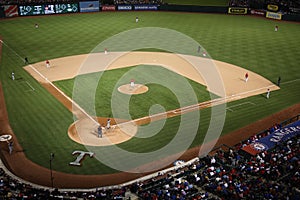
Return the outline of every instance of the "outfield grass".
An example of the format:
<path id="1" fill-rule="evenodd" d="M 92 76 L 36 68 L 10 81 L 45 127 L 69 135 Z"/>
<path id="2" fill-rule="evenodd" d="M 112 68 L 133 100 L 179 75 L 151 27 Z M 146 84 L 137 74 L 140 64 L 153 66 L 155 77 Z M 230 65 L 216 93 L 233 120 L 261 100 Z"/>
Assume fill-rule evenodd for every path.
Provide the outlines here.
<path id="1" fill-rule="evenodd" d="M 204 0 L 173 0 L 164 0 L 164 2 L 169 4 L 184 5 L 190 5 L 207 6 L 228 6 L 229 1 L 227 0 L 208 0 L 210 1 Z"/>
<path id="2" fill-rule="evenodd" d="M 70 140 L 67 135 L 67 127 L 74 121 L 71 113 L 53 97 L 28 74 L 21 68 L 24 64 L 22 60 L 26 55 L 31 63 L 64 56 L 88 53 L 100 42 L 120 32 L 139 27 L 162 27 L 176 30 L 193 38 L 201 44 L 213 58 L 219 60 L 234 64 L 255 72 L 276 83 L 278 75 L 282 78 L 282 89 L 271 93 L 271 97 L 268 101 L 261 95 L 230 103 L 229 106 L 242 104 L 244 106 L 236 106 L 227 112 L 225 125 L 222 134 L 228 133 L 250 123 L 272 114 L 299 102 L 300 96 L 299 53 L 300 40 L 299 36 L 300 28 L 298 24 L 268 20 L 246 16 L 240 16 L 209 14 L 158 12 L 138 12 L 140 21 L 137 25 L 134 21 L 137 13 L 133 12 L 122 12 L 118 13 L 100 13 L 19 18 L 0 21 L 0 33 L 4 41 L 0 72 L 0 78 L 3 85 L 10 122 L 15 133 L 29 158 L 40 165 L 48 167 L 50 153 L 54 152 L 57 156 L 52 166 L 56 170 L 77 174 L 81 173 L 92 174 L 110 173 L 116 171 L 92 159 L 86 159 L 81 168 L 71 167 L 67 164 L 75 159 L 70 155 L 75 150 L 85 150 L 85 147 Z M 152 151 L 165 145 L 171 139 L 178 128 L 179 116 L 167 120 L 166 125 L 158 134 L 148 139 L 136 138 L 119 145 L 126 150 L 134 152 L 143 152 Z M 201 110 L 200 128 L 192 146 L 201 144 L 210 121 L 210 109 Z M 67 93 L 72 87 L 72 81 L 65 81 L 57 84 Z M 13 70 L 18 80 L 12 81 L 9 76 Z M 274 32 L 274 25 L 279 25 L 279 32 Z M 35 23 L 40 25 L 39 29 L 34 28 Z M 109 111 L 105 111 L 102 115 L 110 115 Z M 30 87 L 28 83 L 33 87 L 34 91 Z"/>

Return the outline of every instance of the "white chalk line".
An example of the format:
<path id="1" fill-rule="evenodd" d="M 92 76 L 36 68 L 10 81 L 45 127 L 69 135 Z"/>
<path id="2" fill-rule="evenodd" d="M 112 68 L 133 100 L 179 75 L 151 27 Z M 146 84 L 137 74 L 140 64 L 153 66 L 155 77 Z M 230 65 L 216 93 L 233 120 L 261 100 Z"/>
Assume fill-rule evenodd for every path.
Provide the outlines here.
<path id="1" fill-rule="evenodd" d="M 136 122 L 147 119 L 151 118 L 151 120 L 155 120 L 156 117 L 160 119 L 169 117 L 168 116 L 168 114 L 172 114 L 177 115 L 182 114 L 193 111 L 208 107 L 210 107 L 218 105 L 240 99 L 244 96 L 243 95 L 256 92 L 262 90 L 266 90 L 271 87 L 273 87 L 276 85 L 269 85 L 271 86 L 267 86 L 244 92 L 228 96 L 215 99 L 207 101 L 192 105 L 184 107 L 169 111 L 152 115 L 150 116 L 146 116 L 141 118 L 135 119 L 131 121 L 127 122 L 123 122 L 122 124 L 130 123 L 132 122 Z M 255 104 L 251 102 L 251 104 L 257 105 Z"/>
<path id="2" fill-rule="evenodd" d="M 281 84 L 285 85 L 283 84 L 287 84 L 295 82 L 300 81 L 300 79 L 293 79 L 295 80 L 288 81 L 281 83 Z"/>
<path id="3" fill-rule="evenodd" d="M 234 112 L 234 110 L 232 108 L 238 107 L 244 105 L 248 104 L 252 105 L 256 105 L 256 104 L 250 101 L 246 101 L 248 102 L 245 102 L 234 105 L 227 107 L 226 109 L 232 112 Z"/>
<path id="4" fill-rule="evenodd" d="M 1 39 L 1 43 L 5 45 L 7 47 L 13 52 L 14 52 L 15 55 L 21 59 L 24 60 L 20 55 L 9 46 L 3 41 Z"/>
<path id="5" fill-rule="evenodd" d="M 42 74 L 34 67 L 31 65 L 29 65 L 34 71 L 48 83 L 54 88 L 67 99 L 74 105 L 85 115 L 93 122 L 98 126 L 99 126 L 99 123 L 92 117 L 82 108 L 72 99 L 69 97 L 57 87 Z"/>
<path id="6" fill-rule="evenodd" d="M 35 90 L 35 88 L 27 81 L 22 81 L 24 82 L 31 88 L 29 90 L 25 90 L 25 92 L 34 92 Z"/>

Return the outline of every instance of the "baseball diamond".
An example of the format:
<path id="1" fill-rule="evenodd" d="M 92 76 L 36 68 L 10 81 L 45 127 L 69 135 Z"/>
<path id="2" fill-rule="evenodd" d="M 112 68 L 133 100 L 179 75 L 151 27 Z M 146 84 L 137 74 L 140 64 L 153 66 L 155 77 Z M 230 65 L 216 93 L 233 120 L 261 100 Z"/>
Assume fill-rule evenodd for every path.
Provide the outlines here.
<path id="1" fill-rule="evenodd" d="M 256 80 L 248 84 L 240 85 L 244 69 L 230 64 L 218 61 L 213 61 L 221 75 L 225 89 L 226 97 L 222 99 L 211 101 L 211 103 L 219 101 L 221 103 L 233 101 L 255 95 L 264 93 L 267 88 L 272 88 L 272 90 L 276 90 L 280 88 L 256 73 L 251 73 L 252 80 Z M 90 134 L 95 127 L 94 120 L 90 117 L 79 115 L 77 117 L 79 121 L 71 125 L 77 128 L 70 127 L 69 136 L 78 143 L 94 146 L 116 144 L 129 140 L 136 134 L 137 130 L 136 124 L 143 125 L 141 124 L 150 122 L 144 118 L 136 119 L 131 123 L 125 122 L 118 125 L 118 128 L 105 135 L 111 141 L 103 140 L 104 139 L 95 140 L 95 134 Z M 204 79 L 196 73 L 194 68 L 190 68 L 188 63 L 183 60 L 188 56 L 179 57 L 178 55 L 171 55 L 167 53 L 145 52 L 132 52 L 126 54 L 110 65 L 108 70 L 120 68 L 128 66 L 135 66 L 141 64 L 151 64 L 160 65 L 172 70 L 201 84 L 205 84 Z M 43 63 L 36 63 L 25 67 L 26 70 L 37 80 L 41 83 L 46 83 L 50 84 L 54 81 L 67 79 L 75 77 L 80 69 L 80 67 L 88 55 L 84 55 L 82 56 L 73 56 L 51 60 L 51 62 L 55 67 L 50 71 L 45 68 Z M 190 106 L 186 108 L 180 108 L 180 112 L 176 113 L 178 109 L 167 112 L 167 116 L 171 117 L 171 112 L 177 115 L 183 113 L 188 109 L 191 111 L 199 109 L 200 105 L 196 105 L 196 107 Z M 196 59 L 200 62 L 202 62 L 201 67 L 205 68 L 210 67 L 207 59 L 200 59 L 196 57 L 192 57 L 192 59 Z M 119 126 L 125 126 L 127 123 L 131 128 L 125 128 L 131 130 L 131 133 L 125 132 L 120 129 Z M 93 68 L 87 69 L 88 73 L 96 72 L 100 69 L 98 65 L 94 65 Z M 99 58 L 99 62 L 106 56 L 105 53 L 100 54 L 96 56 Z M 123 87 L 127 85 L 119 86 L 118 90 Z M 77 115 L 77 108 L 74 114 Z M 68 109 L 72 112 L 72 107 Z M 128 91 L 130 94 L 130 90 L 128 87 Z"/>
<path id="2" fill-rule="evenodd" d="M 53 6 L 53 12 L 46 16 L 45 10 L 39 16 L 21 17 L 25 15 L 35 15 L 18 6 L 19 17 L 0 19 L 0 135 L 1 159 L 5 168 L 20 179 L 50 190 L 54 188 L 79 191 L 85 189 L 107 189 L 118 188 L 133 184 L 135 180 L 155 177 L 164 170 L 173 173 L 172 167 L 182 164 L 192 163 L 199 158 L 214 154 L 219 146 L 233 147 L 256 134 L 300 113 L 299 37 L 300 27 L 298 22 L 290 22 L 266 17 L 286 17 L 279 15 L 276 11 L 261 17 L 248 13 L 250 7 L 229 7 L 228 1 L 215 1 L 202 4 L 190 12 L 192 1 L 187 1 L 187 5 L 162 4 L 122 5 L 115 4 L 104 6 L 101 1 L 90 7 L 84 8 L 86 2 L 74 2 L 68 13 L 54 13 L 63 6 Z M 219 13 L 207 13 L 203 11 L 204 7 L 212 10 L 214 6 Z M 93 13 L 78 14 L 89 10 Z M 50 4 L 46 10 L 52 12 Z M 149 9 L 146 13 L 138 9 Z M 113 9 L 118 12 L 104 12 Z M 200 186 L 201 191 L 207 189 Z"/>

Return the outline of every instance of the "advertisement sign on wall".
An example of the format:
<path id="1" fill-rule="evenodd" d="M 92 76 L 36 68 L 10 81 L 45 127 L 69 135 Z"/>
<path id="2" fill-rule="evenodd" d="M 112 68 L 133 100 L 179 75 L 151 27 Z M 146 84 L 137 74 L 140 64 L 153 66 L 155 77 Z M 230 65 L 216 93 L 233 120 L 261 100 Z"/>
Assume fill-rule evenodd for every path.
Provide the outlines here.
<path id="1" fill-rule="evenodd" d="M 117 7 L 119 11 L 127 11 L 132 10 L 132 6 L 130 5 L 118 5 Z"/>
<path id="2" fill-rule="evenodd" d="M 134 10 L 157 10 L 157 7 L 159 6 L 155 5 L 150 5 L 147 4 L 143 5 L 134 5 Z"/>
<path id="3" fill-rule="evenodd" d="M 86 1 L 84 2 L 79 2 L 80 12 L 98 12 L 99 10 L 100 5 L 99 1 Z"/>
<path id="4" fill-rule="evenodd" d="M 5 5 L 4 8 L 5 17 L 13 17 L 18 16 L 18 9 L 17 5 Z"/>
<path id="5" fill-rule="evenodd" d="M 261 10 L 251 10 L 251 12 L 249 12 L 253 15 L 256 15 L 265 16 L 265 11 Z"/>
<path id="6" fill-rule="evenodd" d="M 282 19 L 282 14 L 278 13 L 271 12 L 267 12 L 266 15 L 267 18 L 275 19 L 280 20 Z"/>
<path id="7" fill-rule="evenodd" d="M 231 14 L 247 14 L 247 8 L 241 8 L 233 7 L 229 7 L 228 9 L 228 13 Z"/>
<path id="8" fill-rule="evenodd" d="M 267 7 L 268 10 L 276 12 L 280 9 L 279 8 L 277 5 L 268 4 Z"/>
<path id="9" fill-rule="evenodd" d="M 102 11 L 115 11 L 116 9 L 117 8 L 113 5 L 103 5 L 102 7 Z"/>

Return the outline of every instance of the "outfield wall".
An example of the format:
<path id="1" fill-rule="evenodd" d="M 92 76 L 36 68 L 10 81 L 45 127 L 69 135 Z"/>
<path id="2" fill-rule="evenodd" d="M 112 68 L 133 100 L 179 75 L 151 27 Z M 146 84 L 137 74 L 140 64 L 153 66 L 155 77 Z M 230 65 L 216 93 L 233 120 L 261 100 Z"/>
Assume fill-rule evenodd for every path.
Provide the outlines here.
<path id="1" fill-rule="evenodd" d="M 160 5 L 159 10 L 164 11 L 173 11 L 190 12 L 197 12 L 214 13 L 223 13 L 223 14 L 227 13 L 228 9 L 228 7 L 209 6 L 202 6 L 184 5 Z"/>
<path id="2" fill-rule="evenodd" d="M 27 16 L 41 15 L 58 14 L 71 13 L 94 12 L 117 11 L 165 11 L 188 12 L 217 13 L 223 14 L 244 15 L 250 14 L 253 15 L 260 15 L 270 19 L 292 21 L 300 21 L 300 14 L 283 14 L 277 10 L 276 11 L 268 9 L 254 9 L 243 7 L 202 6 L 186 5 L 173 5 L 164 4 L 160 5 L 156 4 L 129 4 L 107 5 L 103 5 L 98 1 L 83 1 L 75 3 L 59 3 L 37 4 L 30 4 L 8 5 L 0 6 L 0 18 L 6 17 Z"/>

